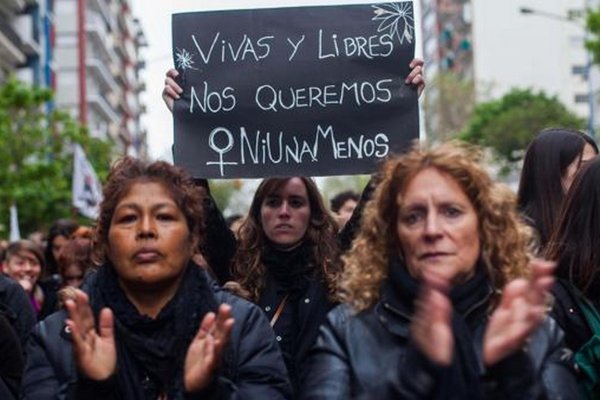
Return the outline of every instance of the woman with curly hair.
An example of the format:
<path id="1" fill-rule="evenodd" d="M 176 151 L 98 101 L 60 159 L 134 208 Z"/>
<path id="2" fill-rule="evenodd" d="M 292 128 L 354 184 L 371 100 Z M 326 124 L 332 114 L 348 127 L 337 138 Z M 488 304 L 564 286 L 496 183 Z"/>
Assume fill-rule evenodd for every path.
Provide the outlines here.
<path id="1" fill-rule="evenodd" d="M 508 189 L 493 183 L 480 164 L 479 152 L 474 149 L 451 143 L 430 150 L 416 146 L 408 153 L 384 164 L 382 180 L 366 208 L 362 226 L 349 254 L 345 256 L 339 294 L 344 303 L 329 314 L 306 366 L 307 375 L 302 384 L 304 399 L 386 399 L 409 398 L 413 399 L 562 398 L 577 398 L 578 389 L 568 365 L 560 361 L 561 332 L 553 321 L 545 318 L 547 293 L 553 282 L 553 264 L 539 260 L 529 261 L 527 248 L 530 238 L 529 229 L 520 222 L 514 196 Z"/>
<path id="2" fill-rule="evenodd" d="M 306 177 L 266 178 L 257 189 L 246 218 L 240 229 L 238 246 L 232 265 L 233 277 L 249 294 L 250 298 L 263 309 L 270 320 L 283 354 L 291 378 L 297 389 L 297 378 L 306 353 L 314 343 L 320 326 L 329 310 L 333 307 L 332 295 L 339 266 L 338 258 L 337 225 L 328 212 L 318 188 L 312 179 Z"/>

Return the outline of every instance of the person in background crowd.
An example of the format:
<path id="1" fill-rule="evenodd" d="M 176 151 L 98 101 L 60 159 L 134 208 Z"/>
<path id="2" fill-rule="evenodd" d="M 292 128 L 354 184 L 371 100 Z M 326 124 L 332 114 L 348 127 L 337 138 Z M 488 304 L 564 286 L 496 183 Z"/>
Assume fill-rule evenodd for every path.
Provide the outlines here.
<path id="1" fill-rule="evenodd" d="M 72 234 L 76 231 L 79 226 L 75 221 L 64 219 L 58 219 L 51 226 L 48 233 L 45 251 L 45 256 L 47 268 L 46 275 L 47 278 L 55 277 L 58 278 L 58 257 L 63 247 L 68 241 Z"/>
<path id="2" fill-rule="evenodd" d="M 91 240 L 80 237 L 70 239 L 63 248 L 58 258 L 58 271 L 61 278 L 62 286 L 70 286 L 76 288 L 80 286 L 87 273 L 93 266 L 91 258 Z"/>
<path id="3" fill-rule="evenodd" d="M 178 168 L 163 162 L 146 163 L 128 157 L 113 165 L 104 189 L 94 249 L 95 260 L 104 263 L 84 284 L 85 293 L 78 290 L 74 298 L 66 300 L 67 316 L 65 310 L 55 313 L 35 327 L 28 345 L 25 372 L 23 377 L 22 398 L 38 400 L 60 398 L 95 399 L 175 399 L 191 398 L 228 399 L 289 399 L 291 390 L 281 355 L 264 315 L 256 306 L 218 288 L 203 269 L 196 266 L 191 260 L 204 234 L 201 196 L 191 177 Z"/>
<path id="4" fill-rule="evenodd" d="M 56 311 L 57 305 L 57 294 L 58 286 L 54 280 L 43 281 L 41 280 L 44 270 L 44 259 L 42 251 L 34 242 L 27 240 L 22 240 L 10 243 L 5 253 L 5 257 L 3 267 L 3 271 L 6 275 L 19 283 L 28 295 L 32 306 L 39 320 Z"/>
<path id="5" fill-rule="evenodd" d="M 330 208 L 334 215 L 336 221 L 340 230 L 342 229 L 351 217 L 360 199 L 360 195 L 354 191 L 348 190 L 339 193 L 330 200 Z"/>
<path id="6" fill-rule="evenodd" d="M 27 239 L 32 241 L 33 242 L 41 248 L 45 248 L 46 246 L 46 242 L 44 233 L 40 231 L 34 231 L 28 235 Z"/>
<path id="7" fill-rule="evenodd" d="M 239 231 L 241 226 L 244 221 L 244 217 L 240 214 L 233 214 L 225 218 L 225 220 L 229 228 L 234 234 L 237 240 L 238 238 L 239 240 Z"/>
<path id="8" fill-rule="evenodd" d="M 20 285 L 12 279 L 0 274 L 0 391 L 0 398 L 9 400 L 18 398 L 20 383 L 24 365 L 24 350 L 30 332 L 36 321 L 36 316 L 26 293 Z"/>
<path id="9" fill-rule="evenodd" d="M 28 294 L 24 290 L 18 282 L 0 273 L 0 312 L 8 321 L 13 327 L 21 343 L 23 350 L 31 330 L 36 322 L 36 314 L 30 302 Z"/>
<path id="10" fill-rule="evenodd" d="M 575 352 L 590 353 L 596 354 L 600 349 L 600 248 L 598 241 L 600 237 L 600 158 L 596 157 L 585 167 L 579 173 L 568 193 L 556 223 L 556 228 L 550 239 L 545 255 L 548 259 L 557 261 L 557 282 L 552 290 L 555 299 L 552 314 L 566 334 L 565 340 L 568 347 Z M 600 398 L 600 380 L 597 375 L 600 370 L 600 362 L 596 361 L 589 366 L 580 365 L 582 381 L 590 390 L 593 398 Z"/>
<path id="11" fill-rule="evenodd" d="M 24 363 L 24 357 L 22 353 L 21 345 L 18 337 L 13 327 L 5 316 L 0 311 L 0 354 L 2 354 L 0 361 L 0 398 L 7 400 L 18 399 L 19 389 Z"/>
<path id="12" fill-rule="evenodd" d="M 473 149 L 450 143 L 435 149 L 422 148 L 417 144 L 409 153 L 388 161 L 383 167 L 383 177 L 365 211 L 364 222 L 351 250 L 344 258 L 345 265 L 340 284 L 340 297 L 345 303 L 330 312 L 310 356 L 302 386 L 302 399 L 504 399 L 515 398 L 538 399 L 576 399 L 579 394 L 573 373 L 562 359 L 561 333 L 554 321 L 545 318 L 547 293 L 553 282 L 553 264 L 539 260 L 528 262 L 529 229 L 519 220 L 514 196 L 509 189 L 493 183 L 479 162 L 479 153 Z"/>
<path id="13" fill-rule="evenodd" d="M 580 132 L 561 128 L 554 128 L 541 131 L 528 146 L 524 158 L 518 191 L 518 207 L 528 223 L 537 231 L 539 252 L 542 253 L 547 244 L 552 232 L 566 192 L 569 188 L 577 171 L 591 159 L 598 154 L 598 147 L 591 137 Z"/>

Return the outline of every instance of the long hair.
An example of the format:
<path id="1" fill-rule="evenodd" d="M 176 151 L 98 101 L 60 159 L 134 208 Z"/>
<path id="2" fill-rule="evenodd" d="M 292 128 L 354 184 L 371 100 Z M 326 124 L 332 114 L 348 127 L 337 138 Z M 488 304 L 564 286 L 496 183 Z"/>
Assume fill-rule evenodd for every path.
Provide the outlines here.
<path id="1" fill-rule="evenodd" d="M 556 219 L 565 196 L 562 180 L 569 165 L 576 161 L 581 159 L 584 147 L 588 142 L 598 152 L 597 146 L 593 140 L 581 132 L 559 128 L 545 129 L 530 143 L 525 154 L 518 192 L 518 206 L 523 215 L 531 221 L 539 233 L 539 243 L 541 250 L 545 247 L 555 226 Z"/>
<path id="2" fill-rule="evenodd" d="M 247 216 L 240 227 L 238 248 L 233 260 L 232 269 L 234 277 L 246 291 L 250 293 L 251 300 L 255 301 L 259 299 L 266 282 L 266 269 L 261 260 L 261 255 L 268 242 L 261 220 L 261 207 L 266 198 L 287 183 L 292 177 L 284 177 L 282 178 L 269 178 L 262 181 L 256 191 Z M 339 260 L 339 248 L 335 235 L 337 231 L 335 222 L 329 214 L 317 186 L 312 179 L 305 177 L 299 177 L 306 187 L 310 209 L 310 220 L 304 240 L 311 247 L 312 262 L 316 272 L 320 274 L 331 291 L 335 290 L 335 281 L 338 274 Z"/>
<path id="3" fill-rule="evenodd" d="M 338 295 L 341 300 L 351 304 L 356 311 L 361 311 L 373 305 L 378 299 L 381 285 L 388 275 L 389 257 L 402 252 L 396 229 L 399 209 L 403 193 L 408 183 L 421 171 L 427 168 L 433 168 L 452 177 L 464 191 L 477 213 L 481 246 L 481 257 L 493 286 L 498 289 L 503 287 L 508 280 L 527 274 L 528 256 L 528 245 L 530 241 L 530 229 L 520 221 L 516 208 L 515 196 L 506 186 L 494 183 L 480 164 L 481 154 L 477 148 L 454 142 L 450 142 L 433 149 L 415 143 L 411 151 L 404 155 L 388 160 L 382 167 L 382 180 L 375 191 L 373 199 L 366 206 L 360 231 L 349 253 L 343 258 L 344 264 Z"/>
<path id="4" fill-rule="evenodd" d="M 52 251 L 54 239 L 57 237 L 62 236 L 69 239 L 73 233 L 77 230 L 79 226 L 77 222 L 69 219 L 59 219 L 54 221 L 50 227 L 48 232 L 45 250 L 44 254 L 45 256 L 47 268 L 46 269 L 46 275 L 50 275 L 58 273 L 58 260 L 55 259 Z"/>
<path id="5" fill-rule="evenodd" d="M 113 164 L 103 191 L 103 200 L 100 205 L 100 211 L 94 236 L 93 255 L 93 261 L 100 265 L 105 259 L 108 246 L 108 236 L 113 215 L 118 204 L 127 193 L 133 184 L 138 183 L 155 182 L 164 185 L 180 210 L 185 217 L 190 235 L 190 239 L 194 249 L 198 247 L 204 232 L 202 205 L 203 201 L 203 195 L 199 188 L 195 185 L 191 176 L 181 168 L 162 161 L 158 161 L 150 163 L 139 160 L 132 157 L 124 157 Z"/>
<path id="6" fill-rule="evenodd" d="M 557 276 L 567 280 L 589 297 L 594 298 L 600 297 L 600 293 L 590 290 L 597 287 L 600 274 L 600 246 L 598 242 L 600 235 L 600 158 L 596 158 L 579 172 L 567 195 L 557 221 L 556 228 L 551 237 L 546 253 L 548 259 L 557 261 Z"/>

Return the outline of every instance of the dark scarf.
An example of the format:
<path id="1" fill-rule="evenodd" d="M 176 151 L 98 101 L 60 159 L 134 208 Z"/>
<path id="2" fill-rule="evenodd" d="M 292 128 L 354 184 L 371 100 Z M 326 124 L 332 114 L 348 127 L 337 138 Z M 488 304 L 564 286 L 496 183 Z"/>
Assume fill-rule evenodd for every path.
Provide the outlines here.
<path id="1" fill-rule="evenodd" d="M 452 326 L 454 337 L 454 350 L 453 361 L 450 367 L 444 369 L 435 397 L 441 399 L 483 399 L 483 393 L 479 383 L 479 362 L 473 346 L 473 331 L 486 316 L 488 302 L 492 289 L 485 269 L 481 263 L 477 265 L 475 275 L 465 282 L 452 288 L 449 295 L 453 305 Z M 412 315 L 414 308 L 413 303 L 418 297 L 421 283 L 411 276 L 403 263 L 397 256 L 390 260 L 389 277 L 391 283 L 395 289 L 396 298 Z"/>
<path id="2" fill-rule="evenodd" d="M 270 276 L 277 284 L 281 288 L 287 292 L 295 293 L 304 290 L 307 286 L 314 270 L 314 264 L 312 261 L 311 247 L 305 241 L 296 248 L 289 250 L 280 250 L 269 244 L 264 249 L 262 253 L 261 260 L 265 266 Z"/>
<path id="3" fill-rule="evenodd" d="M 176 394 L 183 393 L 183 365 L 188 346 L 196 332 L 203 317 L 208 311 L 216 311 L 217 305 L 209 283 L 200 268 L 191 263 L 187 267 L 177 293 L 164 307 L 155 319 L 140 314 L 135 307 L 128 299 L 119 285 L 117 276 L 112 265 L 106 264 L 98 270 L 97 281 L 100 296 L 94 303 L 94 310 L 97 314 L 101 307 L 109 307 L 113 312 L 115 319 L 117 354 L 117 379 L 120 391 L 126 399 L 136 399 L 157 398 L 160 393 L 167 393 L 169 399 L 177 398 Z"/>

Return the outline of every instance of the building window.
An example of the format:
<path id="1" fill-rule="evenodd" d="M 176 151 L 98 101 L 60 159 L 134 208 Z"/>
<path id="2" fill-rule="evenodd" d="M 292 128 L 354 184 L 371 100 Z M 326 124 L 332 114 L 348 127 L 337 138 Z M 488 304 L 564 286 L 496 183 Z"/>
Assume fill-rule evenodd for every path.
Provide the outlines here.
<path id="1" fill-rule="evenodd" d="M 580 75 L 584 77 L 585 78 L 587 67 L 584 65 L 573 65 L 572 68 L 572 74 L 575 75 Z"/>
<path id="2" fill-rule="evenodd" d="M 588 94 L 578 94 L 576 95 L 575 96 L 575 103 L 580 104 L 587 103 L 589 98 Z"/>

